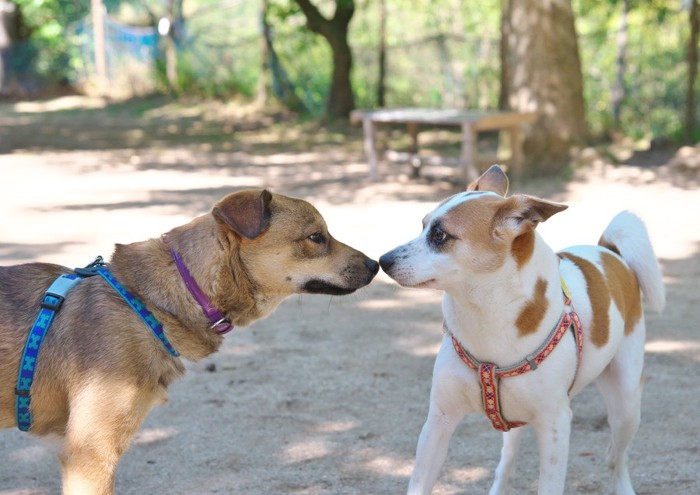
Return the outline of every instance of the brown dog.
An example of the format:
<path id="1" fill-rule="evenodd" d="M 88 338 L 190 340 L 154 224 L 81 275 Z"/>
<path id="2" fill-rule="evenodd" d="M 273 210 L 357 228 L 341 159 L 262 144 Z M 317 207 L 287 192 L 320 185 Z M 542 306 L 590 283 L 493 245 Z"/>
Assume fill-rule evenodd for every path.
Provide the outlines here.
<path id="1" fill-rule="evenodd" d="M 161 238 L 116 247 L 108 270 L 162 322 L 166 337 L 183 358 L 196 361 L 218 350 L 223 337 L 213 331 L 199 304 L 190 293 L 173 260 L 171 249 L 179 254 L 197 284 L 212 303 L 233 325 L 243 326 L 269 314 L 286 297 L 294 293 L 348 294 L 368 284 L 379 269 L 378 263 L 330 236 L 322 216 L 308 202 L 258 190 L 230 194 L 214 206 L 213 211 L 169 232 Z M 99 276 L 84 279 L 71 290 L 41 345 L 31 392 L 32 433 L 39 435 L 56 434 L 64 438 L 60 454 L 64 494 L 113 494 L 116 465 L 151 407 L 167 400 L 167 386 L 185 371 L 180 358 L 171 356 L 126 302 Z M 0 428 L 15 427 L 15 385 L 24 345 L 46 290 L 58 275 L 71 272 L 68 268 L 44 263 L 34 263 L 0 268 Z"/>

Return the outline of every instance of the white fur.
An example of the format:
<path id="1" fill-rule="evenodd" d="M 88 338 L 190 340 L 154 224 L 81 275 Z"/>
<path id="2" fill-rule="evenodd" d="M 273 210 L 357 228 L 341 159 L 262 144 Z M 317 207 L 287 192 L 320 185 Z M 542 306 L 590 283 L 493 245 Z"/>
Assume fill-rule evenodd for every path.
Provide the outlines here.
<path id="1" fill-rule="evenodd" d="M 568 259 L 560 262 L 555 254 L 536 232 L 533 256 L 521 267 L 510 257 L 497 270 L 485 273 L 474 269 L 474 259 L 479 259 L 478 247 L 468 245 L 469 230 L 455 234 L 454 244 L 445 250 L 430 248 L 430 226 L 454 212 L 454 207 L 464 201 L 478 201 L 485 193 L 468 191 L 449 199 L 426 217 L 424 230 L 419 237 L 385 254 L 380 261 L 389 275 L 403 286 L 444 290 L 443 313 L 448 328 L 477 359 L 504 367 L 518 362 L 538 347 L 557 323 L 564 306 L 559 274 L 565 279 L 585 331 L 583 356 L 571 397 L 594 381 L 606 401 L 612 437 L 608 459 L 614 470 L 614 487 L 616 495 L 629 495 L 634 493 L 627 466 L 627 448 L 637 430 L 640 418 L 641 384 L 645 332 L 643 315 L 630 335 L 624 336 L 624 318 L 614 303 L 609 304 L 609 337 L 604 346 L 595 347 L 590 340 L 592 310 L 586 281 L 578 267 Z M 574 379 L 577 359 L 574 337 L 570 331 L 537 370 L 499 381 L 503 416 L 509 421 L 525 421 L 535 430 L 540 450 L 539 495 L 555 495 L 564 493 L 572 413 L 568 391 Z M 467 413 L 483 412 L 479 381 L 476 372 L 461 362 L 453 347 L 449 336 L 445 336 L 435 362 L 428 415 L 418 441 L 416 460 L 408 490 L 411 495 L 431 493 L 447 454 L 449 440 L 457 425 Z M 643 224 L 631 213 L 620 213 L 605 231 L 604 239 L 617 246 L 626 262 L 638 278 L 649 307 L 660 310 L 663 306 L 664 291 L 659 268 Z M 537 279 L 547 280 L 547 309 L 536 331 L 526 336 L 519 335 L 515 322 L 520 310 L 531 297 Z M 506 494 L 517 457 L 517 446 L 523 427 L 503 433 L 503 449 L 490 495 Z M 586 259 L 602 270 L 601 248 L 597 246 L 579 246 L 566 251 Z"/>
<path id="2" fill-rule="evenodd" d="M 663 310 L 665 303 L 665 292 L 660 268 L 658 264 L 645 226 L 641 219 L 629 211 L 622 211 L 616 215 L 604 231 L 602 238 L 606 241 L 617 246 L 622 257 L 636 275 L 644 295 L 647 309 L 659 312 Z"/>

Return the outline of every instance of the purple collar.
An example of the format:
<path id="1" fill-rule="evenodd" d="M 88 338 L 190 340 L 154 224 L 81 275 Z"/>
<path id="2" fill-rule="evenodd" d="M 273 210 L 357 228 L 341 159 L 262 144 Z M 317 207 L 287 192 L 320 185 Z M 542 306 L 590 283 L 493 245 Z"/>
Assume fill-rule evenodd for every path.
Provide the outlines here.
<path id="1" fill-rule="evenodd" d="M 180 274 L 187 288 L 192 296 L 200 306 L 211 324 L 210 328 L 217 334 L 222 335 L 231 331 L 234 327 L 232 323 L 225 317 L 223 313 L 214 306 L 198 285 L 187 268 L 181 256 L 172 248 L 170 248 L 171 253 Z"/>

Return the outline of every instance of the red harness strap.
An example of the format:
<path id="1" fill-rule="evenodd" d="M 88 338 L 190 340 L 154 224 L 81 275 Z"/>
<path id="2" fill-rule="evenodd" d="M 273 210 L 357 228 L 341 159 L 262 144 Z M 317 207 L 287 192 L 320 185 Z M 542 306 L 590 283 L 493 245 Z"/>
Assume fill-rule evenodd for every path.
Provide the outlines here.
<path id="1" fill-rule="evenodd" d="M 450 336 L 455 350 L 463 362 L 479 373 L 484 411 L 495 429 L 505 432 L 513 428 L 523 426 L 525 422 L 508 422 L 501 413 L 501 409 L 498 386 L 500 378 L 516 376 L 536 369 L 553 351 L 571 327 L 576 342 L 577 350 L 577 363 L 575 375 L 569 390 L 573 387 L 580 365 L 583 346 L 583 332 L 579 318 L 572 307 L 570 312 L 564 311 L 557 326 L 553 329 L 545 343 L 535 352 L 516 364 L 508 367 L 498 367 L 494 363 L 480 362 L 461 344 L 450 330 L 444 325 L 445 330 Z M 564 288 L 565 305 L 571 308 L 571 302 Z"/>

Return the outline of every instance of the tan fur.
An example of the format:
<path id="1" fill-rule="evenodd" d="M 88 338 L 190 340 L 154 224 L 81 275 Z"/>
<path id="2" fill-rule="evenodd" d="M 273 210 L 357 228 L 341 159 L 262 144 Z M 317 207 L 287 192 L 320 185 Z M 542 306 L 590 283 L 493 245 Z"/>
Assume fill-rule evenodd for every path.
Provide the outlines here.
<path id="1" fill-rule="evenodd" d="M 625 323 L 624 334 L 627 335 L 631 334 L 642 316 L 642 308 L 639 285 L 635 276 L 619 259 L 612 255 L 604 252 L 601 256 L 603 262 L 603 266 L 613 300 L 620 312 L 624 317 Z"/>
<path id="2" fill-rule="evenodd" d="M 561 253 L 561 256 L 571 261 L 580 269 L 583 274 L 587 284 L 587 292 L 589 296 L 592 310 L 592 320 L 590 330 L 590 339 L 593 344 L 598 347 L 602 347 L 606 345 L 609 339 L 609 330 L 610 322 L 609 311 L 611 299 L 609 287 L 605 279 L 601 273 L 592 262 L 569 253 Z"/>
<path id="3" fill-rule="evenodd" d="M 347 294 L 371 282 L 379 266 L 362 253 L 331 238 L 322 216 L 307 202 L 258 190 L 233 193 L 216 204 L 212 212 L 174 229 L 160 238 L 115 247 L 109 267 L 114 276 L 149 308 L 162 323 L 168 339 L 184 358 L 196 361 L 218 350 L 223 338 L 209 329 L 209 322 L 185 286 L 174 264 L 170 248 L 177 250 L 200 287 L 218 309 L 236 326 L 243 326 L 270 313 L 288 295 L 305 292 Z M 114 487 L 114 472 L 119 459 L 151 407 L 167 400 L 167 386 L 186 370 L 180 358 L 172 358 L 136 314 L 104 280 L 97 276 L 83 280 L 72 289 L 42 344 L 31 392 L 32 434 L 56 433 L 64 438 L 60 454 L 64 493 L 112 494 Z M 22 350 L 45 290 L 59 274 L 71 272 L 68 268 L 42 263 L 0 267 L 0 427 L 15 427 L 14 390 Z"/>
<path id="4" fill-rule="evenodd" d="M 495 228 L 492 219 L 502 206 L 502 202 L 495 198 L 484 198 L 484 202 L 480 206 L 469 203 L 464 203 L 456 207 L 444 218 L 445 230 L 456 235 L 468 242 L 470 246 L 476 247 L 481 256 L 476 260 L 480 271 L 487 272 L 495 271 L 501 267 L 507 255 L 507 246 L 493 233 Z"/>
<path id="5" fill-rule="evenodd" d="M 528 231 L 514 239 L 511 249 L 511 253 L 516 262 L 518 268 L 522 268 L 530 259 L 533 256 L 535 239 L 534 232 Z"/>
<path id="6" fill-rule="evenodd" d="M 520 312 L 516 321 L 516 326 L 519 331 L 519 336 L 525 336 L 536 332 L 540 325 L 545 315 L 548 308 L 548 302 L 546 294 L 548 283 L 545 279 L 539 278 L 536 283 L 532 298 L 524 305 Z"/>
<path id="7" fill-rule="evenodd" d="M 620 255 L 619 249 L 613 244 L 606 241 L 601 237 L 598 243 L 600 246 L 605 248 L 613 252 L 618 255 Z"/>

